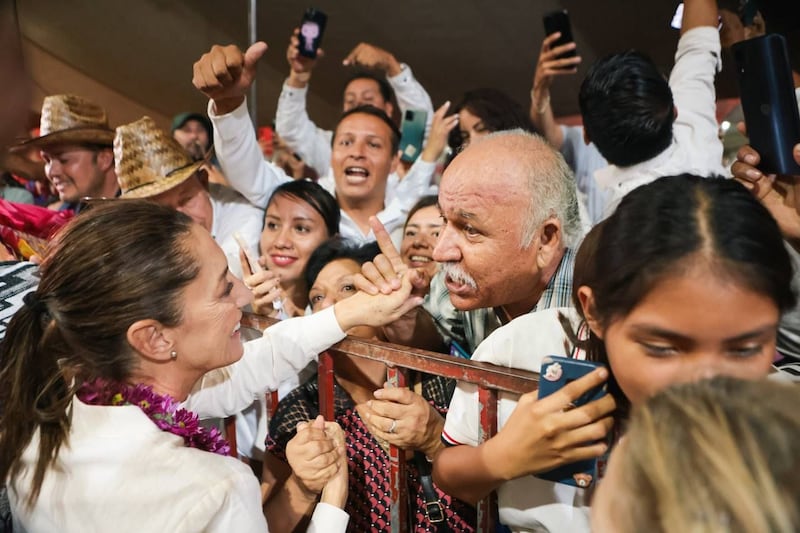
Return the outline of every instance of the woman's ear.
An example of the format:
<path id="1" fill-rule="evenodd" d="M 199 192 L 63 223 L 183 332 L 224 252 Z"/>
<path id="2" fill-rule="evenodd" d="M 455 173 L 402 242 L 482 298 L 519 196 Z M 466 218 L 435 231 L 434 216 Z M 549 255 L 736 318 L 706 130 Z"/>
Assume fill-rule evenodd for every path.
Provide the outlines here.
<path id="1" fill-rule="evenodd" d="M 591 288 L 587 286 L 580 286 L 577 292 L 583 315 L 587 324 L 596 337 L 603 339 L 603 332 L 595 312 L 594 296 Z"/>
<path id="2" fill-rule="evenodd" d="M 170 353 L 173 349 L 173 344 L 163 325 L 158 321 L 150 319 L 145 319 L 134 323 L 127 329 L 127 339 L 132 348 L 144 357 L 153 360 L 170 360 Z"/>

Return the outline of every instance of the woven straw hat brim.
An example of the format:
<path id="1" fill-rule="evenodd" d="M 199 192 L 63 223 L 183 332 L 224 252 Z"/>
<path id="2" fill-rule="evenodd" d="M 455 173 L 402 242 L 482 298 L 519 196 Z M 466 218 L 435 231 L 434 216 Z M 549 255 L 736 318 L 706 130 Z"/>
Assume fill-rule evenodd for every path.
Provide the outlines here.
<path id="1" fill-rule="evenodd" d="M 115 134 L 113 130 L 103 128 L 85 127 L 77 127 L 63 130 L 55 131 L 46 135 L 27 140 L 9 148 L 10 151 L 17 151 L 33 147 L 41 147 L 63 144 L 94 144 L 112 147 Z"/>
<path id="2" fill-rule="evenodd" d="M 205 160 L 200 160 L 186 167 L 181 168 L 171 173 L 165 177 L 149 183 L 141 185 L 129 190 L 122 192 L 121 197 L 126 199 L 141 198 L 149 198 L 167 191 L 179 185 L 184 182 L 197 172 L 206 162 Z"/>

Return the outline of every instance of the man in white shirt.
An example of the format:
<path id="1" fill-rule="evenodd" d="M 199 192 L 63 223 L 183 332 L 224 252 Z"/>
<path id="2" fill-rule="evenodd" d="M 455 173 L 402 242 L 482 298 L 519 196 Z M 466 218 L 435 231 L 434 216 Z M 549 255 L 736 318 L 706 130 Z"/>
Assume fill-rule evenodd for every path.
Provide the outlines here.
<path id="1" fill-rule="evenodd" d="M 396 170 L 398 163 L 399 130 L 383 111 L 370 105 L 353 108 L 341 118 L 334 133 L 331 155 L 332 176 L 320 179 L 319 183 L 336 197 L 342 211 L 340 235 L 359 244 L 376 240 L 367 222 L 368 216 L 376 215 L 399 244 L 405 217 L 419 197 L 426 194 L 435 163 L 420 157 L 403 180 L 396 187 L 393 195 L 388 192 L 389 175 Z M 265 208 L 274 187 L 292 179 L 279 168 L 264 160 L 246 109 L 245 95 L 253 79 L 257 62 L 266 49 L 265 43 L 255 43 L 244 53 L 235 46 L 215 46 L 194 65 L 193 84 L 210 98 L 208 113 L 214 128 L 214 143 L 219 161 L 231 185 L 254 205 Z M 356 176 L 347 174 L 354 163 L 344 160 L 344 151 L 351 148 L 353 139 L 365 150 L 359 157 L 374 159 L 367 139 L 381 142 L 380 156 L 370 164 L 362 182 L 356 185 Z M 350 140 L 343 144 L 338 133 L 348 134 Z M 222 72 L 216 65 L 225 65 Z"/>
<path id="2" fill-rule="evenodd" d="M 595 172 L 596 182 L 608 192 L 604 215 L 610 214 L 624 195 L 636 188 L 663 176 L 689 173 L 701 176 L 727 175 L 722 163 L 723 146 L 718 134 L 714 81 L 715 75 L 720 67 L 720 41 L 717 26 L 718 14 L 716 2 L 705 0 L 685 3 L 681 34 L 672 71 L 668 83 L 651 60 L 638 52 L 630 51 L 605 58 L 593 65 L 582 84 L 579 99 L 586 139 L 594 144 L 610 165 Z"/>
<path id="3" fill-rule="evenodd" d="M 361 43 L 353 49 L 344 61 L 344 65 L 351 65 L 361 68 L 352 73 L 345 86 L 343 94 L 343 113 L 359 105 L 372 105 L 385 111 L 390 118 L 395 111 L 391 96 L 395 95 L 401 112 L 409 109 L 422 110 L 427 113 L 426 131 L 430 129 L 433 113 L 433 107 L 430 97 L 422 86 L 414 77 L 409 66 L 399 62 L 391 53 L 368 43 Z M 309 82 L 316 60 L 298 54 L 299 43 L 296 33 L 292 37 L 287 52 L 287 58 L 290 68 L 289 76 L 283 86 L 277 105 L 275 127 L 282 139 L 299 154 L 308 165 L 316 169 L 322 177 L 330 172 L 332 131 L 319 128 L 309 117 L 306 110 L 306 101 Z"/>

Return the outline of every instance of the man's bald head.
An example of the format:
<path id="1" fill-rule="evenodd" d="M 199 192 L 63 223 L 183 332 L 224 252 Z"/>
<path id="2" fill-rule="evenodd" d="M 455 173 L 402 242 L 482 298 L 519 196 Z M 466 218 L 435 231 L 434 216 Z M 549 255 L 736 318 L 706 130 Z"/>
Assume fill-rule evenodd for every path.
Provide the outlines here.
<path id="1" fill-rule="evenodd" d="M 525 248 L 530 244 L 536 230 L 547 219 L 553 217 L 558 218 L 562 225 L 563 237 L 567 246 L 574 244 L 580 235 L 580 228 L 574 175 L 559 152 L 554 149 L 543 137 L 520 129 L 492 133 L 471 144 L 452 161 L 445 172 L 444 179 L 449 175 L 458 175 L 458 179 L 476 180 L 488 191 L 511 194 L 525 194 L 528 201 L 525 217 L 509 213 L 511 219 L 522 221 L 522 244 Z M 502 201 L 497 208 L 503 209 Z"/>

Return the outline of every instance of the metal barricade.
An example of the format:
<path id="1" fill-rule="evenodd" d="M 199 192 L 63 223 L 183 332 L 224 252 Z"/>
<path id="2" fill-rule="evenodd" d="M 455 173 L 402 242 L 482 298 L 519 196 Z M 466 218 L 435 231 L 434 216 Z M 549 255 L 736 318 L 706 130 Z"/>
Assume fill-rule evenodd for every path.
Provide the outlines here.
<path id="1" fill-rule="evenodd" d="M 521 394 L 538 389 L 538 374 L 531 372 L 497 366 L 442 354 L 379 341 L 348 337 L 320 355 L 318 375 L 320 413 L 328 420 L 334 420 L 334 370 L 333 359 L 338 355 L 355 356 L 382 362 L 387 365 L 387 380 L 391 386 L 403 387 L 408 385 L 408 371 L 415 371 L 463 381 L 477 385 L 479 390 L 481 443 L 497 433 L 497 401 L 499 391 Z M 393 532 L 409 532 L 408 499 L 405 454 L 395 446 L 390 446 L 391 514 Z M 478 503 L 478 531 L 484 533 L 493 532 L 496 513 L 496 497 L 494 493 Z M 246 313 L 242 320 L 242 326 L 262 330 L 277 321 L 262 316 Z"/>

